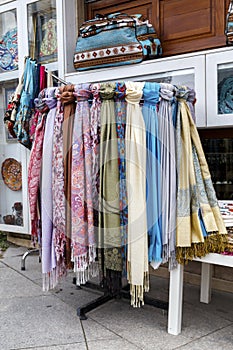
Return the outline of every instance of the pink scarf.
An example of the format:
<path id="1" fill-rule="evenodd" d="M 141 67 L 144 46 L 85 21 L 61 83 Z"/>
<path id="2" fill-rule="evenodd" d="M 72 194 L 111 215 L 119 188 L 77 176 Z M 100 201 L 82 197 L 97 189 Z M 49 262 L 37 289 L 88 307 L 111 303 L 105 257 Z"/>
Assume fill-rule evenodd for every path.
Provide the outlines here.
<path id="1" fill-rule="evenodd" d="M 96 247 L 94 231 L 93 195 L 92 174 L 92 151 L 91 128 L 90 110 L 88 100 L 91 93 L 89 84 L 80 84 L 75 87 L 75 95 L 77 98 L 77 103 L 74 121 L 72 151 L 72 177 L 71 182 L 72 218 L 72 260 L 74 263 L 74 270 L 76 273 L 76 281 L 77 285 L 86 283 L 89 278 L 89 275 L 95 275 L 96 269 L 96 265 L 95 261 L 96 255 Z"/>
<path id="2" fill-rule="evenodd" d="M 40 175 L 42 160 L 43 143 L 44 137 L 45 125 L 46 117 L 48 110 L 48 108 L 44 102 L 39 105 L 40 114 L 37 125 L 35 133 L 35 139 L 31 150 L 28 168 L 28 184 L 29 202 L 31 222 L 31 229 L 32 241 L 34 245 L 38 239 L 40 244 L 40 218 L 38 204 L 39 191 L 40 179 Z"/>

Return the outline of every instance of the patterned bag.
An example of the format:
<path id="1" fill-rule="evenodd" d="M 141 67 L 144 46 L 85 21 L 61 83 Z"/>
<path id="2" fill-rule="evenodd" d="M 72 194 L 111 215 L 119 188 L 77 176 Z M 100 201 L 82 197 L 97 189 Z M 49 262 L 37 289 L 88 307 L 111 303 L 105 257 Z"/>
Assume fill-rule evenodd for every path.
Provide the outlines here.
<path id="1" fill-rule="evenodd" d="M 122 65 L 141 62 L 144 58 L 153 58 L 161 55 L 161 47 L 155 31 L 151 25 L 148 22 L 143 20 L 141 15 L 136 15 L 130 16 L 126 14 L 116 13 L 104 16 L 98 14 L 95 19 L 84 22 L 80 29 L 80 34 L 77 41 L 74 57 L 74 68 L 79 71 L 98 68 Z"/>
<path id="2" fill-rule="evenodd" d="M 150 24 L 148 20 L 143 18 L 142 14 L 138 14 L 131 16 L 135 19 L 136 23 L 136 36 L 140 43 L 141 43 L 143 50 L 143 60 L 152 59 L 161 57 L 162 53 L 162 48 L 161 43 L 153 26 Z"/>

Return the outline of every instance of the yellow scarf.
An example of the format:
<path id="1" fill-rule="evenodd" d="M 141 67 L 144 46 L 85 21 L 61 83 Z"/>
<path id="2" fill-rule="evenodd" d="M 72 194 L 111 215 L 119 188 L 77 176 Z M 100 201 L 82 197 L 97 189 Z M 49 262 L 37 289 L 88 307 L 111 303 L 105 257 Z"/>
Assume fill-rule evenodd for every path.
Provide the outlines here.
<path id="1" fill-rule="evenodd" d="M 223 252 L 227 242 L 226 236 L 227 232 L 219 209 L 218 203 L 208 167 L 202 147 L 198 132 L 192 118 L 187 102 L 181 98 L 178 103 L 177 124 L 177 167 L 178 177 L 177 200 L 177 219 L 176 256 L 179 263 L 183 263 L 187 259 L 191 259 L 196 256 L 200 257 L 211 252 Z"/>

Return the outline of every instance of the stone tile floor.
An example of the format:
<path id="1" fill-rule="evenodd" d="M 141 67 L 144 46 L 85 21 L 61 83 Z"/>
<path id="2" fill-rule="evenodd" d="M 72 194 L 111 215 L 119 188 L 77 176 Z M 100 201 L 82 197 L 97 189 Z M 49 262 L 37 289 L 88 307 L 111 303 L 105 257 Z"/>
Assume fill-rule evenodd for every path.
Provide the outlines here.
<path id="1" fill-rule="evenodd" d="M 41 266 L 37 255 L 29 255 L 26 259 L 26 270 L 21 272 L 21 258 L 27 248 L 10 246 L 0 260 L 0 350 L 43 350 L 47 349 L 56 350 L 117 350 L 121 349 L 128 350 L 140 349 L 147 350 L 170 350 L 174 349 L 191 350 L 233 350 L 233 294 L 213 291 L 212 302 L 207 305 L 199 302 L 199 288 L 186 284 L 184 288 L 184 298 L 182 331 L 180 335 L 174 336 L 167 333 L 167 311 L 146 305 L 136 310 L 130 306 L 129 300 L 121 299 L 115 299 L 110 301 L 87 314 L 88 320 L 80 320 L 77 314 L 77 308 L 99 297 L 101 293 L 84 287 L 79 290 L 73 283 L 73 273 L 69 273 L 65 280 L 53 291 L 43 292 L 41 286 Z M 151 290 L 149 295 L 155 298 L 166 301 L 168 300 L 168 280 L 152 276 L 151 281 Z"/>

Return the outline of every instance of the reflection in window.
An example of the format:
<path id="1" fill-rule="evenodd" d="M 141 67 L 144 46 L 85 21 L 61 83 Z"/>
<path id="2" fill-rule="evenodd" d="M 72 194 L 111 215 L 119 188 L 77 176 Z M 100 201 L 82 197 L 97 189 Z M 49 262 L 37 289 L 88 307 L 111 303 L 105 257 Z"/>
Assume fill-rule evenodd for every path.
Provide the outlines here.
<path id="1" fill-rule="evenodd" d="M 0 14 L 0 72 L 5 72 L 14 70 L 18 69 L 18 54 L 17 31 L 17 27 L 16 10 L 14 9 Z"/>
<path id="2" fill-rule="evenodd" d="M 216 193 L 218 199 L 223 200 L 233 200 L 233 139 L 229 138 L 215 138 L 211 139 L 207 138 L 202 139 L 202 143 L 211 175 L 213 183 Z"/>
<path id="3" fill-rule="evenodd" d="M 28 5 L 28 17 L 29 39 L 29 54 L 31 58 L 37 59 L 38 62 L 43 63 L 53 62 L 57 60 L 57 34 L 56 15 L 56 11 L 55 0 L 42 0 Z"/>
<path id="4" fill-rule="evenodd" d="M 219 64 L 218 69 L 218 114 L 232 114 L 233 112 L 233 67 L 226 68 L 222 68 Z"/>
<path id="5" fill-rule="evenodd" d="M 177 86 L 177 87 L 180 86 L 184 85 L 192 89 L 194 89 L 194 74 L 187 74 L 173 75 L 169 75 L 169 73 L 166 73 L 166 76 L 153 79 L 153 81 L 160 83 L 168 83 Z"/>

